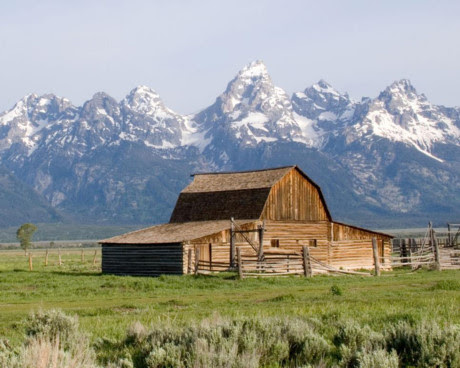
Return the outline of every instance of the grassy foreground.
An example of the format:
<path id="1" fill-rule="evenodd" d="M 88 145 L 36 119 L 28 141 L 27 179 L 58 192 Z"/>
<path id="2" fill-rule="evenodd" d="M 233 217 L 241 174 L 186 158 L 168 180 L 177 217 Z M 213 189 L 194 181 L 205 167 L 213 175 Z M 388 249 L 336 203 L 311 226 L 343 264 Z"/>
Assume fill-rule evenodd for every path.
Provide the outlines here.
<path id="1" fill-rule="evenodd" d="M 21 251 L 0 251 L 0 335 L 9 339 L 11 345 L 18 346 L 24 341 L 24 320 L 31 312 L 56 308 L 62 309 L 65 313 L 78 316 L 81 329 L 90 335 L 91 341 L 119 341 L 125 338 L 128 327 L 138 321 L 147 328 L 166 326 L 177 328 L 198 324 L 203 320 L 230 319 L 253 319 L 261 321 L 274 318 L 303 318 L 323 321 L 352 320 L 361 325 L 367 325 L 375 331 L 383 330 L 387 325 L 401 322 L 414 323 L 429 321 L 443 326 L 460 325 L 460 272 L 456 271 L 398 271 L 385 273 L 379 278 L 352 276 L 317 276 L 311 279 L 295 277 L 290 278 L 252 279 L 237 280 L 234 274 L 222 274 L 214 276 L 164 276 L 156 278 L 132 277 L 119 277 L 100 274 L 100 253 L 97 254 L 97 263 L 93 264 L 94 250 L 87 250 L 82 262 L 80 250 L 62 250 L 62 266 L 57 265 L 57 250 L 50 254 L 48 266 L 44 267 L 44 251 L 33 251 L 33 271 L 29 271 L 28 259 Z"/>

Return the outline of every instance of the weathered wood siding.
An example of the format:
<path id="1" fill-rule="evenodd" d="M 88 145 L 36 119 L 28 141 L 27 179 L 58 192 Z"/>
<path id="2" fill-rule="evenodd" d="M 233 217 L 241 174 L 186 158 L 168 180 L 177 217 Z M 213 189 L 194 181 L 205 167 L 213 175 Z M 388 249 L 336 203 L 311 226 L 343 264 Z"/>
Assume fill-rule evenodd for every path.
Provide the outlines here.
<path id="1" fill-rule="evenodd" d="M 328 220 L 328 214 L 322 199 L 317 188 L 312 184 L 296 170 L 293 169 L 289 172 L 278 182 L 272 187 L 263 211 L 261 218 L 268 220 L 288 220 L 311 221 L 319 221 Z"/>
<path id="2" fill-rule="evenodd" d="M 133 245 L 117 244 L 102 244 L 102 272 L 106 274 L 128 275 L 157 276 L 163 274 L 183 274 L 182 244 L 178 243 L 172 244 Z"/>
<path id="3" fill-rule="evenodd" d="M 183 272 L 188 274 L 189 256 L 189 250 L 192 250 L 191 255 L 191 264 L 194 265 L 195 261 L 196 248 L 200 249 L 200 260 L 207 261 L 211 260 L 210 255 L 212 255 L 212 261 L 218 265 L 214 267 L 214 270 L 219 270 L 223 267 L 222 264 L 225 264 L 226 268 L 230 266 L 230 229 L 193 240 L 184 244 L 183 253 Z M 242 255 L 255 255 L 256 253 L 241 234 L 235 234 L 235 246 L 242 249 Z M 258 246 L 259 242 L 258 235 L 255 231 L 244 235 L 254 244 Z M 244 230 L 255 230 L 260 222 L 255 222 L 239 226 Z"/>
<path id="4" fill-rule="evenodd" d="M 342 268 L 346 270 L 361 269 L 373 269 L 374 267 L 372 240 L 343 240 L 341 241 L 335 241 L 331 243 L 331 255 L 329 263 L 332 266 L 336 268 Z M 381 258 L 380 262 L 383 269 L 387 269 L 391 268 L 391 242 L 380 239 L 378 241 L 378 253 Z"/>
<path id="5" fill-rule="evenodd" d="M 310 255 L 318 259 L 323 262 L 329 262 L 330 244 L 329 238 L 330 232 L 330 222 L 326 221 L 311 222 L 303 221 L 266 221 L 265 225 L 266 229 L 264 236 L 264 249 L 271 249 L 271 239 L 279 240 L 279 248 L 292 251 L 301 252 L 304 245 L 308 246 L 310 251 Z"/>
<path id="6" fill-rule="evenodd" d="M 337 223 L 332 223 L 332 241 L 353 240 L 365 240 L 375 238 L 380 239 L 384 239 L 388 242 L 391 238 L 391 237 L 365 230 L 366 229 L 361 229 L 351 226 L 343 224 Z"/>

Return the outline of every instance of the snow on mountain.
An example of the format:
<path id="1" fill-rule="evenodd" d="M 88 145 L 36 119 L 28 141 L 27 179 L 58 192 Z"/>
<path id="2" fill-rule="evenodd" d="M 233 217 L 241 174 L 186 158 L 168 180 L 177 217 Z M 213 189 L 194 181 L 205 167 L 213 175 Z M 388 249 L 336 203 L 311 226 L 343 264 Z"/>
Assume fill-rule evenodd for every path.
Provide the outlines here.
<path id="1" fill-rule="evenodd" d="M 452 143 L 460 146 L 460 131 L 455 121 L 444 113 L 444 108 L 431 104 L 423 94 L 419 95 L 408 80 L 403 79 L 394 83 L 383 91 L 379 96 L 368 103 L 366 113 L 353 127 L 348 129 L 349 144 L 355 140 L 375 136 L 385 138 L 395 142 L 402 142 L 412 146 L 421 152 L 434 159 L 440 160 L 431 153 L 434 143 Z"/>
<path id="2" fill-rule="evenodd" d="M 295 93 L 292 97 L 294 111 L 301 116 L 311 120 L 313 129 L 317 132 L 318 140 L 315 145 L 320 148 L 332 137 L 344 136 L 348 145 L 356 141 L 373 140 L 380 138 L 385 138 L 393 142 L 400 142 L 412 146 L 429 157 L 438 160 L 431 152 L 434 144 L 439 143 L 449 143 L 460 146 L 460 134 L 458 114 L 455 110 L 431 104 L 423 94 L 419 95 L 408 80 L 403 79 L 394 83 L 383 91 L 376 99 L 364 99 L 359 102 L 351 100 L 347 94 L 342 94 L 338 92 L 325 82 L 321 81 L 302 92 Z"/>
<path id="3" fill-rule="evenodd" d="M 245 146 L 254 146 L 262 142 L 272 142 L 280 139 L 283 140 L 308 142 L 296 120 L 289 97 L 282 89 L 274 85 L 269 75 L 266 67 L 262 61 L 254 61 L 242 69 L 228 85 L 225 91 L 217 98 L 215 103 L 192 118 L 197 122 L 206 133 L 206 137 L 210 136 L 235 140 Z"/>
<path id="4" fill-rule="evenodd" d="M 191 128 L 186 117 L 180 115 L 165 106 L 160 97 L 155 91 L 145 86 L 139 86 L 133 89 L 125 99 L 121 103 L 122 110 L 124 115 L 124 128 L 120 138 L 125 140 L 142 141 L 148 146 L 160 149 L 174 148 L 183 145 L 184 135 L 191 133 Z"/>
<path id="5" fill-rule="evenodd" d="M 18 145 L 20 149 L 24 149 L 28 156 L 33 152 L 41 138 L 43 129 L 49 127 L 49 122 L 57 119 L 64 110 L 71 106 L 70 100 L 50 94 L 39 96 L 35 94 L 31 94 L 26 96 L 14 105 L 12 109 L 0 114 L 0 153 L 14 145 Z"/>
<path id="6" fill-rule="evenodd" d="M 302 92 L 294 93 L 292 97 L 292 103 L 296 116 L 297 121 L 301 124 L 302 119 L 308 119 L 308 126 L 309 130 L 306 134 L 304 129 L 302 129 L 305 134 L 312 138 L 312 145 L 319 148 L 324 145 L 328 138 L 329 134 L 336 135 L 351 121 L 354 115 L 356 107 L 356 102 L 349 98 L 348 94 L 343 94 L 334 89 L 332 86 L 323 80 L 307 88 Z"/>
<path id="7" fill-rule="evenodd" d="M 197 114 L 183 116 L 166 107 L 158 93 L 146 86 L 137 86 L 120 103 L 105 93 L 97 93 L 81 106 L 74 106 L 66 99 L 50 95 L 27 95 L 10 110 L 0 114 L 0 163 L 40 194 L 55 208 L 90 216 L 99 221 L 110 221 L 118 215 L 121 222 L 149 221 L 155 208 L 165 218 L 179 191 L 189 178 L 183 172 L 218 170 L 243 170 L 276 165 L 299 164 L 314 174 L 331 200 L 331 206 L 350 214 L 339 191 L 347 191 L 347 197 L 363 210 L 357 217 L 375 211 L 388 214 L 411 212 L 427 213 L 440 201 L 450 204 L 438 213 L 449 213 L 451 206 L 458 206 L 458 186 L 460 147 L 460 109 L 433 105 L 406 80 L 395 82 L 376 97 L 355 101 L 323 80 L 290 97 L 282 89 L 274 85 L 263 62 L 255 60 L 237 73 L 214 103 Z"/>

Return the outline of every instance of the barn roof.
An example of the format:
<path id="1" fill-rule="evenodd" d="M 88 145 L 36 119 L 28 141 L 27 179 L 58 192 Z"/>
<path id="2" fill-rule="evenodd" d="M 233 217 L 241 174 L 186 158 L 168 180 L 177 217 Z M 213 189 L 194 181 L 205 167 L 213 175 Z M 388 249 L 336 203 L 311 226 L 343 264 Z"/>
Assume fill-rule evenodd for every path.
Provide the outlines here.
<path id="1" fill-rule="evenodd" d="M 102 240 L 98 243 L 107 244 L 153 244 L 178 243 L 192 240 L 217 233 L 221 231 L 230 229 L 231 226 L 230 219 L 218 221 L 206 221 L 179 223 L 169 223 L 150 227 Z M 240 220 L 235 221 L 239 226 L 247 223 L 253 222 L 253 220 Z"/>
<path id="2" fill-rule="evenodd" d="M 231 172 L 201 173 L 197 173 L 192 175 L 194 178 L 193 182 L 182 191 L 182 193 L 213 192 L 255 189 L 266 188 L 270 188 L 296 166 L 288 166 L 284 167 L 251 171 Z"/>
<path id="3" fill-rule="evenodd" d="M 294 168 L 317 189 L 329 219 L 332 219 L 319 186 L 314 182 L 301 170 L 295 165 L 275 168 L 249 171 L 233 172 L 201 173 L 194 174 L 194 179 L 180 194 L 170 219 L 171 223 L 180 222 L 218 220 L 228 219 L 232 217 L 236 219 L 259 219 L 262 213 L 272 187 Z"/>

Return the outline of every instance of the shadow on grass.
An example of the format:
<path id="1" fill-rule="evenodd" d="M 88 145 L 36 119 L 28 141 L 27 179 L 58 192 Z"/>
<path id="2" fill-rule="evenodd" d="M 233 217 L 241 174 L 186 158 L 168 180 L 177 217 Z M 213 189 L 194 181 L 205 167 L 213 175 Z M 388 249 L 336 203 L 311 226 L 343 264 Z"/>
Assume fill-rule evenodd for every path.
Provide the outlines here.
<path id="1" fill-rule="evenodd" d="M 102 272 L 82 272 L 74 271 L 76 272 L 64 271 L 50 271 L 49 274 L 59 275 L 70 276 L 101 276 L 103 275 Z"/>

